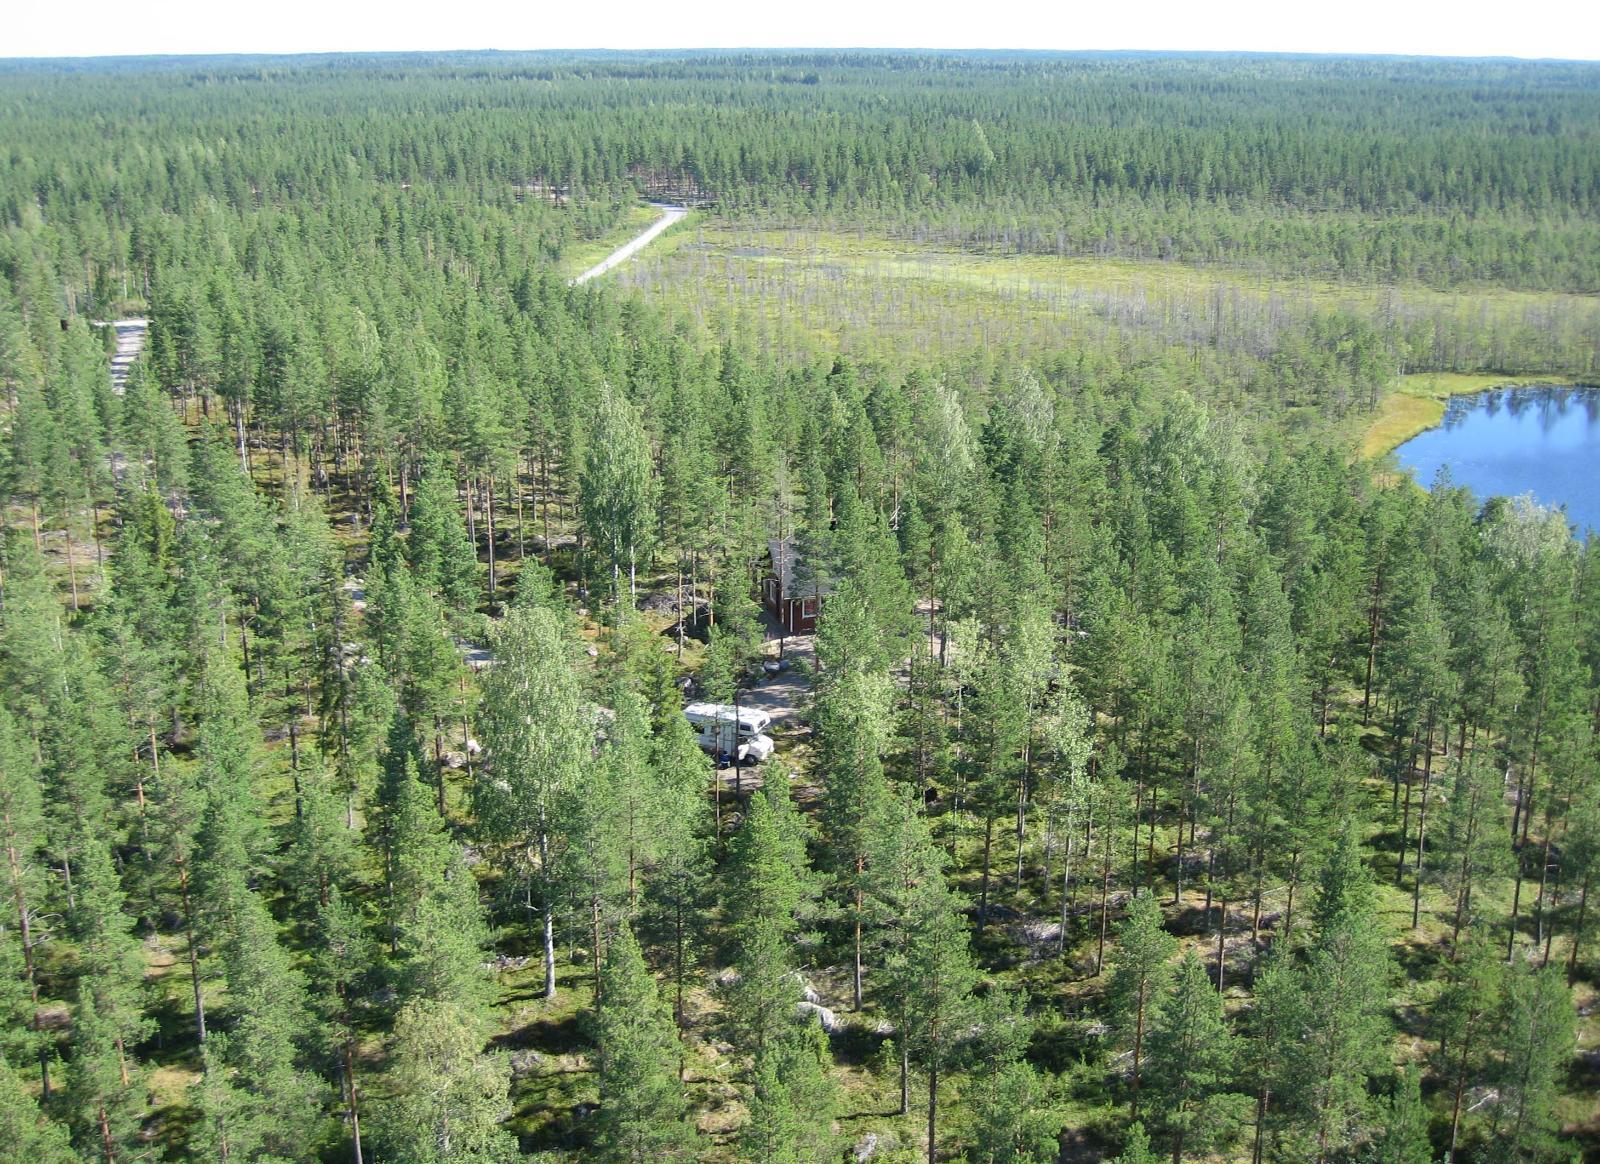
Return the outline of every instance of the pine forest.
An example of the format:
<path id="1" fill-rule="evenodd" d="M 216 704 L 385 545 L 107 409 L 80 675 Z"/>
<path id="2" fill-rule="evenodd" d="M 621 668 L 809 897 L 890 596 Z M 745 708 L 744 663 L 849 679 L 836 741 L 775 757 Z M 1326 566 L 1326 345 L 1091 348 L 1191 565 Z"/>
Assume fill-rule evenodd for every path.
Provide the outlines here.
<path id="1" fill-rule="evenodd" d="M 1580 385 L 1600 380 L 1600 64 L 1231 55 L 752 51 L 167 58 L 0 63 L 0 1156 L 33 1164 L 651 1162 L 1561 1164 L 1600 1157 L 1600 548 L 1559 509 L 1400 472 L 1390 450 L 1437 419 L 1449 393 L 1514 382 Z M 663 213 L 684 215 L 609 274 L 579 277 Z"/>

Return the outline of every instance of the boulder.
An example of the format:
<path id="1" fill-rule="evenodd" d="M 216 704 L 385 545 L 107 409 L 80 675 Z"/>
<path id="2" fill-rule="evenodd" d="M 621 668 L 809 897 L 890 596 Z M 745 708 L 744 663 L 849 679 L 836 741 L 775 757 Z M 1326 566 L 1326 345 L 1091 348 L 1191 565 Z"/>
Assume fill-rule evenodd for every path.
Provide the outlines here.
<path id="1" fill-rule="evenodd" d="M 796 1015 L 801 1018 L 814 1017 L 824 1032 L 830 1035 L 836 1034 L 843 1029 L 843 1025 L 832 1010 L 824 1006 L 812 1002 L 801 1001 L 796 1004 Z"/>

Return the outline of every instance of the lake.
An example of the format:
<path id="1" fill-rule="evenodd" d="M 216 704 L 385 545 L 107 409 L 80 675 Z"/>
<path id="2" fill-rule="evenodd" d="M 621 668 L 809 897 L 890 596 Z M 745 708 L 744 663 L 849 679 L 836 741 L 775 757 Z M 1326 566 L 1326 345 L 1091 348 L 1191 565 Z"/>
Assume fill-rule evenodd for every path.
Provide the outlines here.
<path id="1" fill-rule="evenodd" d="M 1454 484 L 1470 487 L 1480 500 L 1496 495 L 1514 496 L 1529 493 L 1543 506 L 1565 506 L 1569 519 L 1581 531 L 1600 527 L 1600 388 L 1523 387 L 1498 389 L 1449 399 L 1442 423 L 1402 444 L 1396 451 L 1399 462 L 1427 487 L 1442 466 L 1448 466 Z"/>

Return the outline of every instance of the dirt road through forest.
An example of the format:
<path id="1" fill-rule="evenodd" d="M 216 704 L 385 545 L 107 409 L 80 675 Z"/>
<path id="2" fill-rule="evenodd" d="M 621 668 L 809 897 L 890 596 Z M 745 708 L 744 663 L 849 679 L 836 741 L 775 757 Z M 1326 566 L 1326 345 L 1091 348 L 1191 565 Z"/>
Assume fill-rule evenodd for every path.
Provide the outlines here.
<path id="1" fill-rule="evenodd" d="M 603 274 L 631 258 L 672 225 L 684 218 L 689 211 L 685 207 L 660 203 L 650 203 L 662 212 L 662 217 L 641 233 L 613 252 L 602 261 L 571 280 L 573 285 L 579 285 Z"/>

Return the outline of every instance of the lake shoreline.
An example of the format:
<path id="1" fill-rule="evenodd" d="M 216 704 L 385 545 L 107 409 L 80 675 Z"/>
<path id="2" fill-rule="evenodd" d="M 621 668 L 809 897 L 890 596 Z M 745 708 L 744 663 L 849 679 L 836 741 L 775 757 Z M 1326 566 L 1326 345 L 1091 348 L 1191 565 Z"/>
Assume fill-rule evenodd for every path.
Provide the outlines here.
<path id="1" fill-rule="evenodd" d="M 1415 373 L 1402 376 L 1385 394 L 1371 420 L 1360 434 L 1360 459 L 1372 460 L 1386 456 L 1411 439 L 1442 424 L 1449 399 L 1509 388 L 1564 388 L 1597 386 L 1592 382 L 1564 374 L 1504 375 L 1496 373 Z"/>
<path id="2" fill-rule="evenodd" d="M 1504 386 L 1476 393 L 1454 393 L 1445 406 L 1442 424 L 1413 436 L 1387 459 L 1421 488 L 1431 488 L 1444 473 L 1451 485 L 1468 488 L 1481 503 L 1496 497 L 1531 496 L 1541 507 L 1564 510 L 1569 523 L 1582 532 L 1600 528 L 1600 498 L 1591 466 L 1600 449 L 1600 386 L 1550 384 Z"/>

